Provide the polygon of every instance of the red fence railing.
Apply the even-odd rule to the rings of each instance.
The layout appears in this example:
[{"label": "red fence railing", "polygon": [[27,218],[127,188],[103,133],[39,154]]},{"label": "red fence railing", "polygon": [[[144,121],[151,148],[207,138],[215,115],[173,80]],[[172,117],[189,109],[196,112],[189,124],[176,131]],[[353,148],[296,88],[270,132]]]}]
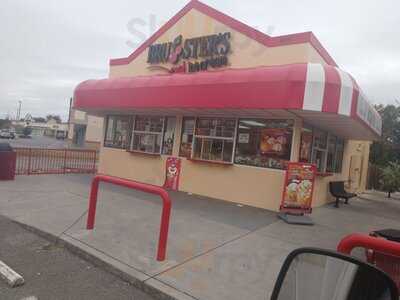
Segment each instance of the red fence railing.
[{"label": "red fence railing", "polygon": [[16,168],[16,175],[56,174],[79,173],[95,173],[96,171],[98,156],[96,150],[66,149],[55,149],[33,148],[13,148],[17,155]]}]

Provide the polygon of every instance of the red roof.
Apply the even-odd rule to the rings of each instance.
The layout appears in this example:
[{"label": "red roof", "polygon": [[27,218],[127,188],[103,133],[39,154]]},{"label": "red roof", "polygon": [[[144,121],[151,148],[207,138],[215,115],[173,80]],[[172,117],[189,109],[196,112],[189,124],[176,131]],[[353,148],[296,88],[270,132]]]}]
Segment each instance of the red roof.
[{"label": "red roof", "polygon": [[380,135],[381,127],[381,120],[379,115],[367,101],[350,75],[335,67],[326,65],[301,63],[285,65],[244,69],[232,69],[194,73],[175,74],[129,77],[86,81],[78,85],[74,94],[74,108],[81,110],[108,113],[112,111],[126,112],[144,109],[151,110],[162,110],[166,112],[172,109],[197,109],[200,113],[209,110],[282,110],[296,112],[299,116],[306,117],[316,113],[328,116],[340,116],[334,122],[345,119],[353,119],[361,123],[376,134]]},{"label": "red roof", "polygon": [[192,9],[195,9],[208,16],[249,37],[268,47],[274,47],[295,44],[310,43],[313,48],[319,53],[326,63],[333,66],[337,66],[336,63],[312,32],[306,32],[286,35],[273,37],[267,35],[231,17],[197,0],[192,0],[182,9],[157,31],[128,57],[124,58],[110,59],[110,66],[128,64],[141,54],[147,48],[155,42],[162,35],[173,26],[188,12]]}]

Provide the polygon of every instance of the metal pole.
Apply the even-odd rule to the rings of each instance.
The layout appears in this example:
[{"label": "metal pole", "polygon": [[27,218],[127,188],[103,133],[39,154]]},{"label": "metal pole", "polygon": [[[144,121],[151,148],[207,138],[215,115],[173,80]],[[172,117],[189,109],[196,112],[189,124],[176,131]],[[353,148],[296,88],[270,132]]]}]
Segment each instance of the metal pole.
[{"label": "metal pole", "polygon": [[159,195],[163,201],[163,205],[161,217],[160,229],[158,246],[157,255],[157,260],[161,261],[165,260],[166,256],[167,243],[168,239],[170,215],[171,211],[171,200],[167,191],[161,187],[157,186],[124,179],[103,175],[96,175],[93,180],[91,186],[91,190],[90,194],[88,215],[87,222],[87,229],[90,230],[94,228],[96,209],[99,182],[102,181],[142,191],[148,193]]},{"label": "metal pole", "polygon": [[400,256],[400,243],[395,242],[387,240],[383,238],[372,237],[368,235],[355,233],[356,234],[351,234],[347,236],[341,240],[337,247],[337,251],[341,253],[347,254],[351,254],[352,250],[355,248],[360,247],[367,249],[371,249],[376,251],[395,256]]}]

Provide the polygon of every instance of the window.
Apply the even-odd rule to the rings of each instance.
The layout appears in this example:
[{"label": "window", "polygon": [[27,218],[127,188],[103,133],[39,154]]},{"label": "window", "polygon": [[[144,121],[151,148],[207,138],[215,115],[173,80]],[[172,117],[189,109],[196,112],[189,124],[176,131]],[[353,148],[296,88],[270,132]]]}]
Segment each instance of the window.
[{"label": "window", "polygon": [[342,171],[342,165],[344,149],[344,140],[339,138],[337,138],[337,142],[336,146],[334,162],[334,172],[339,173]]},{"label": "window", "polygon": [[182,129],[180,148],[179,154],[180,156],[190,158],[191,156],[193,138],[195,123],[195,118],[185,118],[187,117],[183,118]]},{"label": "window", "polygon": [[[341,172],[344,146],[344,140],[332,134],[321,131],[310,127],[306,126],[302,130],[299,162],[310,162],[316,164],[318,172],[328,172],[337,173]],[[312,147],[310,150],[309,143],[312,139]],[[307,160],[309,153],[311,153],[311,159]]]},{"label": "window", "polygon": [[293,129],[293,120],[271,120],[249,119],[241,119],[239,122],[236,146],[235,163],[260,167],[264,167],[284,169],[290,159]]},{"label": "window", "polygon": [[134,127],[132,136],[131,149],[133,151],[137,151],[146,153],[157,154],[161,154],[161,147],[163,135],[164,123],[164,118],[157,116],[135,116]]},{"label": "window", "polygon": [[129,129],[129,123],[130,117],[126,116],[107,116],[107,123],[104,144],[105,147],[111,147],[125,149],[127,148],[128,135]]},{"label": "window", "polygon": [[299,157],[299,161],[304,163],[308,163],[311,162],[312,145],[313,139],[313,133],[312,128],[306,125],[302,128],[301,135],[300,150]]},{"label": "window", "polygon": [[192,153],[192,158],[202,160],[217,161],[233,163],[233,149],[236,124],[236,119],[210,118],[198,118],[196,124]]},{"label": "window", "polygon": [[327,143],[327,133],[319,130],[314,130],[313,145],[311,162],[315,164],[319,172],[325,172],[326,166]]},{"label": "window", "polygon": [[335,170],[335,152],[336,148],[337,138],[336,136],[330,134],[328,138],[328,147],[327,156],[326,171],[329,172],[334,172]]},{"label": "window", "polygon": [[167,117],[165,121],[165,127],[163,141],[163,147],[162,154],[168,155],[172,155],[173,148],[174,142],[174,138],[176,123],[176,118],[174,117]]}]

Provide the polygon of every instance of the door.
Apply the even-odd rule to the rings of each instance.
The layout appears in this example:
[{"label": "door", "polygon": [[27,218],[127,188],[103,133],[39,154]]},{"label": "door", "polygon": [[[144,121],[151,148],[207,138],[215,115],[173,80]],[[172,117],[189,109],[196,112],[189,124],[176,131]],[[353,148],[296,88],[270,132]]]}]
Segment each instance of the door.
[{"label": "door", "polygon": [[350,162],[349,179],[350,188],[352,191],[356,191],[360,188],[362,163],[362,156],[358,155],[352,155],[351,158]]}]

